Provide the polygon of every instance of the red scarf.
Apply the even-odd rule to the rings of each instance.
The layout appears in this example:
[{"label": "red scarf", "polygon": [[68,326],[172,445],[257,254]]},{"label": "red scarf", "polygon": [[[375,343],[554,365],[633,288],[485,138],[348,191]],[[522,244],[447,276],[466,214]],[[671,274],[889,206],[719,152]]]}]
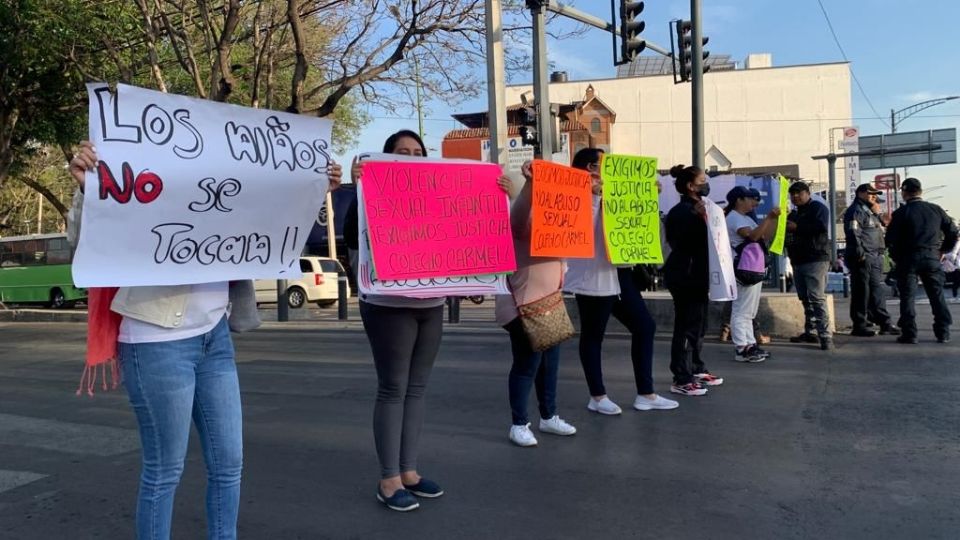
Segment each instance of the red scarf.
[{"label": "red scarf", "polygon": [[79,397],[84,390],[91,397],[99,376],[103,391],[108,390],[108,367],[111,380],[109,389],[115,389],[119,382],[119,369],[117,355],[117,343],[122,316],[111,311],[110,307],[118,288],[89,288],[88,293],[88,326],[86,364],[76,393]]}]

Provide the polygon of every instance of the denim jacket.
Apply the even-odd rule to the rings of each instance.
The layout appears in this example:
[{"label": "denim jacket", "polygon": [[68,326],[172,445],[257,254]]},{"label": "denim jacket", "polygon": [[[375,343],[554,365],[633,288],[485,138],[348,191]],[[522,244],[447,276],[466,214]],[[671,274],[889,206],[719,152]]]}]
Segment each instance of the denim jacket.
[{"label": "denim jacket", "polygon": [[[191,291],[191,285],[166,286],[120,287],[111,305],[111,310],[123,316],[156,325],[165,328],[178,328],[183,321],[184,313]],[[253,281],[230,281],[228,316],[231,331],[242,332],[257,328],[261,324],[257,313]],[[79,236],[83,203],[83,193],[78,189],[74,194],[72,206],[67,219],[67,240],[75,249]]]}]

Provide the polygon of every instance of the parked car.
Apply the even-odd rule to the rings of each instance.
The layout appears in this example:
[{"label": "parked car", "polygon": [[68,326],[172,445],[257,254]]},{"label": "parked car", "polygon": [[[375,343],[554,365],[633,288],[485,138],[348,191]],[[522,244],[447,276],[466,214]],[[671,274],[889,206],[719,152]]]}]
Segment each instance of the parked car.
[{"label": "parked car", "polygon": [[[288,303],[291,308],[301,308],[308,302],[316,303],[319,307],[324,308],[334,305],[338,299],[338,273],[344,269],[337,260],[325,257],[306,256],[300,258],[300,265],[303,276],[298,279],[288,279],[287,284]],[[256,297],[256,303],[277,303],[277,279],[262,279],[255,281]],[[347,287],[347,297],[351,294],[348,282]]]}]

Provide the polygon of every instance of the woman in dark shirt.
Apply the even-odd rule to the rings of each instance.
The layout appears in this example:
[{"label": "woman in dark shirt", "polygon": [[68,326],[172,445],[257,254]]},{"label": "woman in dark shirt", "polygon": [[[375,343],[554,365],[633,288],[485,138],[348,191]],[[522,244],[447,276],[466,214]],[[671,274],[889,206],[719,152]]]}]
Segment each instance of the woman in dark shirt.
[{"label": "woman in dark shirt", "polygon": [[710,375],[701,358],[702,343],[704,334],[709,292],[708,237],[704,199],[709,193],[709,185],[704,171],[698,167],[678,165],[669,170],[675,180],[675,187],[681,195],[681,201],[669,211],[665,222],[666,235],[671,251],[664,267],[665,283],[674,301],[675,315],[670,367],[674,377],[671,392],[684,395],[699,396],[707,393],[706,386],[722,385],[723,379]]}]

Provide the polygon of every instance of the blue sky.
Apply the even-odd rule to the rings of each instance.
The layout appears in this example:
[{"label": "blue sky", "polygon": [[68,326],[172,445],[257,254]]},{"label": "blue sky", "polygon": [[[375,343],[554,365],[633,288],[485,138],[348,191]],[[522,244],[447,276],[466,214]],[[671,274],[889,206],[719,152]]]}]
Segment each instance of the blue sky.
[{"label": "blue sky", "polygon": [[[953,40],[960,20],[960,3],[953,0],[921,0],[912,3],[890,0],[822,0],[854,72],[876,110],[876,114],[854,82],[851,91],[854,118],[863,135],[889,133],[890,108],[899,109],[923,100],[950,95],[960,95],[960,50]],[[730,54],[733,60],[742,61],[751,52],[771,53],[776,66],[840,61],[844,59],[831,34],[817,0],[703,0],[704,34],[711,39],[706,49],[716,54]],[[567,71],[572,80],[615,77],[609,33],[592,29],[576,40],[548,41],[549,54],[556,70]],[[913,168],[909,173],[923,180],[929,198],[948,209],[953,216],[960,216],[960,164]],[[689,17],[689,0],[648,0],[641,18],[648,24],[643,37],[669,49],[668,20]],[[429,102],[425,125],[427,147],[439,149],[443,134],[457,126],[449,114],[486,110],[486,95],[454,106]],[[409,117],[395,118],[396,113],[370,108],[374,119],[361,135],[359,146],[340,158],[345,165],[355,151],[379,149],[387,135],[401,128],[417,129],[416,111],[409,113]],[[920,112],[897,126],[900,132],[960,126],[960,99]],[[609,0],[580,0],[574,3],[576,9],[609,19]],[[516,74],[514,83],[530,82],[532,75]],[[883,171],[863,171],[862,177],[865,182]]]}]

